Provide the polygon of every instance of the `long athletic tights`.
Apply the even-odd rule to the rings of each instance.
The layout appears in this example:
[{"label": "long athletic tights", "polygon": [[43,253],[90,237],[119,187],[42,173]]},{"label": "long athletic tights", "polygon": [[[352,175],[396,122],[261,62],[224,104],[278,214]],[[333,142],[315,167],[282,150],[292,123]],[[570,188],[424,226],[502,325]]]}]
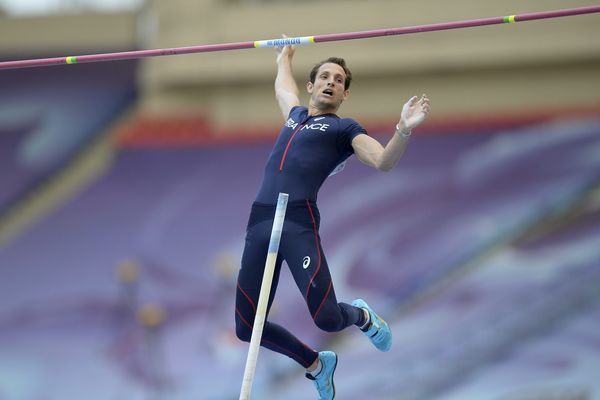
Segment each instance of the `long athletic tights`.
[{"label": "long athletic tights", "polygon": [[[283,260],[287,263],[294,279],[303,296],[313,321],[320,329],[330,332],[340,331],[363,320],[362,310],[348,304],[337,302],[329,269],[322,250],[320,238],[318,233],[320,220],[318,209],[312,200],[289,202],[287,209],[283,229],[267,310],[267,317],[274,298]],[[246,233],[245,246],[237,283],[235,319],[237,336],[244,341],[250,341],[263,275],[276,206],[254,203],[251,212]],[[319,354],[281,326],[271,322],[267,318],[262,335],[261,346],[290,357],[307,369],[316,359]]]}]

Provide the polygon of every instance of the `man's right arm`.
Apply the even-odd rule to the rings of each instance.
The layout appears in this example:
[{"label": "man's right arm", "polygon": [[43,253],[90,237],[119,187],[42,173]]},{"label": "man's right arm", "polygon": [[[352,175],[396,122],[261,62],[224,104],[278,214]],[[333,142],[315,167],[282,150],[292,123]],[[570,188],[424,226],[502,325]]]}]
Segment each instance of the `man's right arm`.
[{"label": "man's right arm", "polygon": [[298,88],[293,76],[292,67],[292,62],[294,51],[294,46],[288,46],[286,46],[277,48],[277,56],[276,60],[277,64],[277,75],[275,81],[275,92],[278,103],[284,119],[285,121],[288,117],[289,113],[292,108],[300,104]]}]

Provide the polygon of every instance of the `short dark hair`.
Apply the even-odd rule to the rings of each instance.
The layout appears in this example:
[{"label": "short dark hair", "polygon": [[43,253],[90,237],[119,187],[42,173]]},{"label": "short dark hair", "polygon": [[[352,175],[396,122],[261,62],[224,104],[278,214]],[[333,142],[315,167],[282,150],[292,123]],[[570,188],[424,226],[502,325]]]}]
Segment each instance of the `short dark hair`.
[{"label": "short dark hair", "polygon": [[344,59],[336,57],[329,57],[329,58],[318,63],[313,67],[310,73],[310,82],[314,84],[316,77],[318,71],[321,66],[327,63],[333,63],[338,65],[342,67],[346,75],[345,82],[344,87],[345,85],[345,90],[348,90],[352,79],[352,73],[348,68]]}]

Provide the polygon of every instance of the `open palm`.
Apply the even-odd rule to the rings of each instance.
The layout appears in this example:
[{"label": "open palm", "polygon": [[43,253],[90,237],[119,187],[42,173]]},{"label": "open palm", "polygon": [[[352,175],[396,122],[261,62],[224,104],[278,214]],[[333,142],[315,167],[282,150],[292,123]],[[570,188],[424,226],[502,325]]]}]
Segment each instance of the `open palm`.
[{"label": "open palm", "polygon": [[419,98],[415,95],[406,102],[402,109],[399,126],[402,131],[409,131],[421,124],[426,118],[430,110],[430,102],[428,97],[424,94]]}]

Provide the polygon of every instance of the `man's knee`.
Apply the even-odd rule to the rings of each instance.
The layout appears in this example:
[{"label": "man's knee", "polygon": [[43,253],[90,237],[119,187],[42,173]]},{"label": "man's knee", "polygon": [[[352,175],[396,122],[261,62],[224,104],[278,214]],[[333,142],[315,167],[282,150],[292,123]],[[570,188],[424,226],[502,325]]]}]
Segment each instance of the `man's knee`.
[{"label": "man's knee", "polygon": [[345,325],[341,314],[333,313],[321,313],[313,319],[318,328],[325,331],[330,332],[337,332],[345,328]]}]

